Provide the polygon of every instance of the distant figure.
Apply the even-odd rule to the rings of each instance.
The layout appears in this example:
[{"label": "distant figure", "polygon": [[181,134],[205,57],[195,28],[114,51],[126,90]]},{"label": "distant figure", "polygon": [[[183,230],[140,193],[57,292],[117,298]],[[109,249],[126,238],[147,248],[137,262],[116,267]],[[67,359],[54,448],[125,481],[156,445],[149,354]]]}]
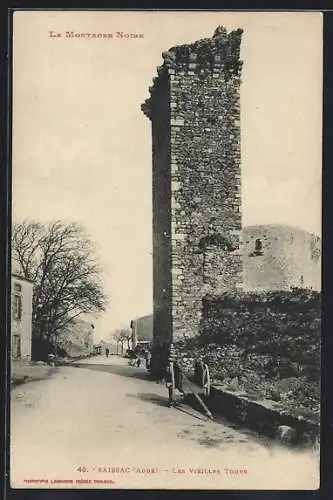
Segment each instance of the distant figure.
[{"label": "distant figure", "polygon": [[149,370],[151,366],[151,353],[149,349],[148,349],[145,354],[146,362],[146,369],[148,369]]},{"label": "distant figure", "polygon": [[141,359],[142,358],[138,357],[136,363],[138,368],[139,367],[141,366]]},{"label": "distant figure", "polygon": [[107,359],[109,355],[109,350],[110,349],[106,348],[106,355]]}]

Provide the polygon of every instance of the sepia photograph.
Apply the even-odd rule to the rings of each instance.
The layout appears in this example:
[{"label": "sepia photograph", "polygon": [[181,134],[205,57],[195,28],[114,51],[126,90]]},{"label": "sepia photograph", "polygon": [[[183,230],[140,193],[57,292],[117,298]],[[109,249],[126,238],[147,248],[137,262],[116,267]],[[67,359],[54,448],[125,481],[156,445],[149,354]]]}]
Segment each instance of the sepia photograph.
[{"label": "sepia photograph", "polygon": [[321,318],[321,258],[323,51],[323,20],[320,12],[16,10],[13,15],[12,44],[12,191],[10,337],[10,487],[16,489],[317,490],[320,485]]}]

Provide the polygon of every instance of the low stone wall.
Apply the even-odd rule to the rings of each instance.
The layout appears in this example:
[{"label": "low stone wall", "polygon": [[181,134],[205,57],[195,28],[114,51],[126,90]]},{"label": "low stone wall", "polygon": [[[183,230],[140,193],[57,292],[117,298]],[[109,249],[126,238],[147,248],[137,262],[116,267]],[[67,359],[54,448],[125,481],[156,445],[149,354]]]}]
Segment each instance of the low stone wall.
[{"label": "low stone wall", "polygon": [[237,394],[218,386],[212,386],[210,395],[206,400],[207,404],[211,410],[231,421],[243,425],[252,430],[268,436],[274,439],[279,439],[293,444],[308,443],[314,444],[319,436],[319,424],[311,420],[291,415],[275,406],[274,402],[269,400],[263,401],[252,401],[244,395]]},{"label": "low stone wall", "polygon": [[295,289],[284,292],[225,294],[219,297],[205,297],[203,301],[203,315],[201,325],[201,334],[196,338],[174,343],[175,355],[183,370],[190,378],[193,374],[195,360],[200,359],[209,366],[213,389],[209,404],[225,417],[274,437],[278,429],[285,426],[294,429],[294,440],[311,440],[319,431],[320,409],[320,364],[321,316],[320,293],[311,290]]}]

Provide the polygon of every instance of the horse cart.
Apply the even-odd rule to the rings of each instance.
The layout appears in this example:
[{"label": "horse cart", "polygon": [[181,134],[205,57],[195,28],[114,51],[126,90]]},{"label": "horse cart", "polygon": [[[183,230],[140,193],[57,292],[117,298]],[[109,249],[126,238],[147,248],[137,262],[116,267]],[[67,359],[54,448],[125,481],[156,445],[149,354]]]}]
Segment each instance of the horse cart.
[{"label": "horse cart", "polygon": [[166,383],[169,393],[169,407],[174,407],[185,398],[188,394],[192,394],[194,396],[209,419],[213,419],[213,415],[208,408],[202,398],[210,396],[211,382],[208,365],[201,360],[196,361],[194,369],[194,375],[193,380],[186,376],[178,361],[176,359],[171,346],[166,375]]}]

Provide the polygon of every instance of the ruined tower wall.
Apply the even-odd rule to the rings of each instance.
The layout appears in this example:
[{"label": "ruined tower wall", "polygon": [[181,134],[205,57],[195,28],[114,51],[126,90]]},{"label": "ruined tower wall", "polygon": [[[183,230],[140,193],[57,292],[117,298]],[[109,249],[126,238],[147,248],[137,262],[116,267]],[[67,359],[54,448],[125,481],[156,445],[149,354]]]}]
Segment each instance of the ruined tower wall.
[{"label": "ruined tower wall", "polygon": [[153,185],[153,281],[154,320],[153,324],[154,336],[157,341],[170,341],[172,330],[172,280],[171,271],[172,267],[171,250],[171,183],[170,160],[171,155],[170,132],[170,88],[169,81],[166,77],[160,79],[154,89],[154,99],[155,97],[152,125]]},{"label": "ruined tower wall", "polygon": [[[159,290],[162,277],[160,267],[162,259],[166,266],[163,272],[164,284],[170,272],[167,291],[161,299],[172,318],[171,333],[173,341],[198,334],[202,296],[208,292],[218,293],[223,290],[232,290],[242,283],[242,261],[240,249],[241,220],[240,165],[240,81],[241,63],[239,59],[240,51],[241,29],[228,34],[224,28],[218,28],[211,39],[201,40],[193,44],[173,48],[163,54],[164,64],[158,70],[159,75],[151,91],[151,97],[143,106],[143,111],[152,119],[154,179],[154,238],[159,241],[162,227],[167,232],[165,246],[159,244],[154,246],[154,288]],[[159,102],[162,98],[161,87],[170,88],[163,95],[167,102]],[[169,108],[169,113],[159,111],[165,105]],[[162,188],[163,196],[158,195]]]},{"label": "ruined tower wall", "polygon": [[[273,290],[288,290],[292,287],[310,287],[316,290],[321,290],[321,239],[317,236],[310,233],[300,228],[278,224],[243,227],[243,252],[244,274],[244,290],[254,290],[258,291]],[[262,250],[261,255],[255,255],[254,250],[257,239],[262,242]]]}]

